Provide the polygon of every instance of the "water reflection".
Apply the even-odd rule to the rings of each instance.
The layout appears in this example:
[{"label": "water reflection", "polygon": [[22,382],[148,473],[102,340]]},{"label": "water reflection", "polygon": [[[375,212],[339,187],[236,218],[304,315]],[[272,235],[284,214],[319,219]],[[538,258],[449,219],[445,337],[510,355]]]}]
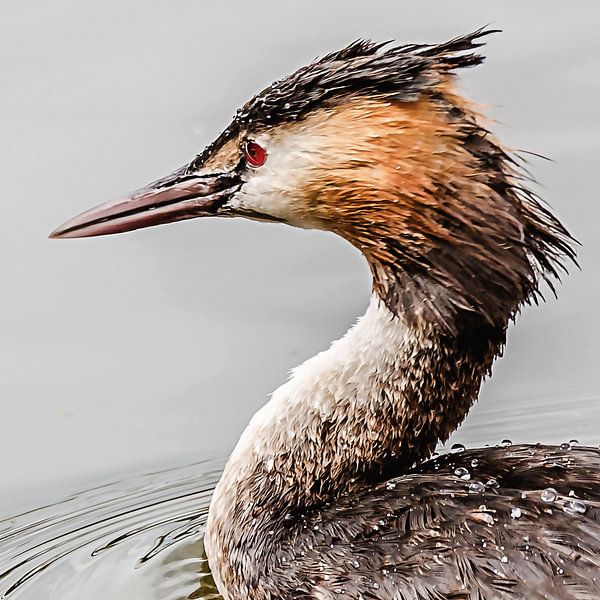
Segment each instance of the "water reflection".
[{"label": "water reflection", "polygon": [[170,600],[213,599],[219,597],[209,571],[202,539],[211,493],[219,475],[221,462],[211,461],[159,472],[107,485],[77,494],[63,502],[38,509],[0,522],[0,598],[36,600],[93,600],[103,598],[119,599]]}]

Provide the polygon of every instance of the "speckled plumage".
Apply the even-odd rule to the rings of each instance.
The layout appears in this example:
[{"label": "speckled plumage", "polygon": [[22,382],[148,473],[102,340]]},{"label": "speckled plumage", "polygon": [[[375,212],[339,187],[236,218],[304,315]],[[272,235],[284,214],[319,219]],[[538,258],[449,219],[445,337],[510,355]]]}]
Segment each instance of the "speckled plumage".
[{"label": "speckled plumage", "polygon": [[[251,422],[234,451],[213,498],[205,541],[214,576],[225,598],[264,599],[358,597],[382,600],[461,599],[593,598],[600,589],[594,578],[600,559],[600,451],[596,449],[519,446],[474,450],[448,455],[411,469],[458,425],[477,396],[481,380],[488,372],[493,355],[480,363],[443,341],[428,327],[419,333],[389,313],[376,296],[363,319],[341,340],[301,366]],[[564,497],[550,503],[543,502],[541,492],[552,485]],[[583,513],[569,514],[566,502],[584,501]],[[532,586],[544,591],[545,595],[533,595]],[[574,556],[581,541],[583,558]],[[510,516],[513,509],[521,509],[519,517]],[[524,552],[528,536],[532,552]],[[559,549],[561,556],[544,556]]]},{"label": "speckled plumage", "polygon": [[566,448],[523,445],[467,451],[428,461],[403,476],[341,498],[282,526],[282,543],[270,558],[269,576],[263,581],[272,588],[260,597],[309,599],[364,598],[383,600],[479,600],[596,599],[600,597],[600,498],[598,473],[600,453],[596,448]]}]

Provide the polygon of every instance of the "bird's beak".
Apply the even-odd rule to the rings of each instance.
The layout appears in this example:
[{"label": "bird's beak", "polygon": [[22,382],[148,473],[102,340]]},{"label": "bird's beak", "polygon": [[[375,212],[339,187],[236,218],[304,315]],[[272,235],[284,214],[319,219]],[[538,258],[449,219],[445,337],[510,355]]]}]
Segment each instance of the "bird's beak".
[{"label": "bird's beak", "polygon": [[196,174],[188,174],[185,167],[170,175],[149,185],[118,201],[104,204],[90,210],[66,222],[51,233],[49,238],[75,238],[97,236],[124,232],[166,223],[205,216],[215,216],[226,213],[224,205],[240,187],[242,182],[236,171],[226,173]]}]

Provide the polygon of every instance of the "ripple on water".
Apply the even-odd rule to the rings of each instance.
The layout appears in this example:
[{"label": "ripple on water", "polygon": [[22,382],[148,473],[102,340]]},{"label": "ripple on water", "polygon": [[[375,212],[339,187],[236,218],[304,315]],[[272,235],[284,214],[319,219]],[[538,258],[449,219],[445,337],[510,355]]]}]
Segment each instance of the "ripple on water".
[{"label": "ripple on water", "polygon": [[66,501],[23,514],[0,522],[0,599],[15,600],[184,600],[218,598],[205,558],[202,539],[211,494],[220,472],[220,464],[208,462],[160,472],[100,487],[75,495]]}]

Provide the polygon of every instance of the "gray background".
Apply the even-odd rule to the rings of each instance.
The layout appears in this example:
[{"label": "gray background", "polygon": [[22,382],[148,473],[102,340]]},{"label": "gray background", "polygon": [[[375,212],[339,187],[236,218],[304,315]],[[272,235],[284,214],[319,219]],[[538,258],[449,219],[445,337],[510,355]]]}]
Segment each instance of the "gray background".
[{"label": "gray background", "polygon": [[490,22],[506,31],[489,40],[486,65],[464,73],[462,90],[491,108],[499,135],[511,145],[548,155],[554,162],[533,159],[532,170],[544,185],[543,194],[583,244],[580,255],[583,272],[571,271],[557,300],[525,312],[511,335],[506,358],[500,361],[479,402],[454,440],[470,444],[496,443],[501,439],[558,442],[572,438],[599,443],[600,395],[598,357],[600,283],[597,188],[600,128],[597,106],[600,87],[599,2],[431,2],[232,2],[108,0],[102,2],[1,0],[0,7],[0,242],[1,246],[0,377],[0,515],[32,507],[103,480],[169,464],[184,464],[230,448],[249,418],[296,363],[326,346],[363,311],[369,296],[368,272],[358,252],[329,234],[237,221],[193,221],[112,238],[61,242],[46,240],[48,232],[67,218],[157,178],[190,159],[226,125],[237,106],[264,85],[304,63],[360,36],[405,41],[440,41]]}]

